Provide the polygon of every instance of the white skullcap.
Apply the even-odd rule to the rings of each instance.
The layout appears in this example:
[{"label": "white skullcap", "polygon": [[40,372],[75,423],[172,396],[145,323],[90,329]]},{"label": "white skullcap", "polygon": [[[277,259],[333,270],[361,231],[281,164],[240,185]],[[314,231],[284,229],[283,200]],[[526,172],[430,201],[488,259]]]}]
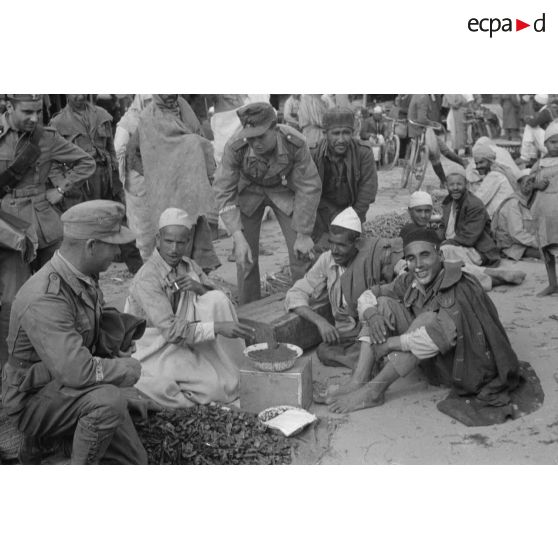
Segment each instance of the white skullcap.
[{"label": "white skullcap", "polygon": [[417,191],[410,196],[408,208],[412,208],[420,206],[433,206],[433,201],[431,196],[429,193],[422,191]]},{"label": "white skullcap", "polygon": [[333,220],[331,224],[335,226],[362,233],[362,227],[361,222],[356,212],[352,207],[348,207],[337,215]]},{"label": "white skullcap", "polygon": [[379,114],[383,113],[383,111],[382,107],[383,106],[377,105],[373,108],[373,113],[375,114]]},{"label": "white skullcap", "polygon": [[189,216],[187,212],[181,209],[177,208],[168,208],[160,215],[158,226],[159,230],[165,227],[175,225],[182,226],[186,227],[190,229],[196,222]]},{"label": "white skullcap", "polygon": [[546,105],[548,102],[548,98],[549,98],[547,94],[537,94],[534,96],[534,100],[538,103],[542,105]]}]

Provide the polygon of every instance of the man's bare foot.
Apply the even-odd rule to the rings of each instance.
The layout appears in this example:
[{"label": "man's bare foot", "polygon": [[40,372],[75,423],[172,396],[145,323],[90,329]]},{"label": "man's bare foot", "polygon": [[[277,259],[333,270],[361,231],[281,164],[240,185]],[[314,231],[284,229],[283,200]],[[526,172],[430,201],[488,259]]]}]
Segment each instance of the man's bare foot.
[{"label": "man's bare foot", "polygon": [[542,297],[551,295],[554,293],[558,292],[558,286],[554,285],[550,285],[542,291],[537,294],[536,296],[538,297]]},{"label": "man's bare foot", "polygon": [[325,393],[325,403],[329,404],[336,400],[339,396],[345,395],[354,391],[366,384],[364,383],[357,382],[350,379],[349,381],[341,385],[335,384],[330,385],[327,389]]},{"label": "man's bare foot", "polygon": [[358,389],[339,397],[329,405],[329,410],[336,413],[345,413],[367,408],[383,405],[385,399],[383,394],[377,395],[373,386],[366,384]]}]

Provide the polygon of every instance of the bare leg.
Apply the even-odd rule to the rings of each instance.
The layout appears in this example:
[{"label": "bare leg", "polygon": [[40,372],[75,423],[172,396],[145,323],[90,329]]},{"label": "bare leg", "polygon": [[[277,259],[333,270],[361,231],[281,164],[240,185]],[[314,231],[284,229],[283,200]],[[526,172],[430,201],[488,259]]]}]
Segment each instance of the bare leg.
[{"label": "bare leg", "polygon": [[538,297],[548,296],[554,293],[558,292],[558,284],[556,270],[556,263],[555,258],[552,253],[547,250],[543,248],[542,251],[544,261],[549,281],[549,286],[542,291],[537,294]]},{"label": "bare leg", "polygon": [[373,380],[353,391],[338,397],[329,407],[330,411],[337,413],[345,413],[363,409],[382,405],[384,403],[385,393],[391,384],[393,384],[400,376],[396,369],[389,361],[379,374]]},{"label": "bare leg", "polygon": [[361,342],[358,362],[348,382],[342,385],[332,385],[326,391],[326,395],[325,402],[328,404],[332,403],[337,397],[355,390],[364,385],[371,379],[373,370],[379,359],[378,352],[374,345],[366,342]]}]

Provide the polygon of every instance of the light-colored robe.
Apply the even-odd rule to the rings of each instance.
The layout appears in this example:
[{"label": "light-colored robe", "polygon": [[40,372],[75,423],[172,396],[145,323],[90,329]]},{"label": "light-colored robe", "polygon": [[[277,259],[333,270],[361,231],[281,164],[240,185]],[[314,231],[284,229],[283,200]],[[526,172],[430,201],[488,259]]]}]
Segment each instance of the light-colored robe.
[{"label": "light-colored robe", "polygon": [[224,293],[216,289],[199,296],[191,292],[182,292],[175,312],[172,305],[174,293],[172,285],[176,277],[188,275],[212,290],[216,287],[193,260],[184,257],[175,271],[165,262],[156,249],[150,258],[138,272],[132,282],[124,311],[147,319],[147,328],[143,337],[136,342],[136,352],[133,356],[142,363],[142,373],[136,387],[164,407],[173,408],[183,408],[215,401],[228,403],[236,399],[239,379],[239,366],[242,361],[243,341],[214,335],[214,321],[236,321],[236,314],[231,302]]}]

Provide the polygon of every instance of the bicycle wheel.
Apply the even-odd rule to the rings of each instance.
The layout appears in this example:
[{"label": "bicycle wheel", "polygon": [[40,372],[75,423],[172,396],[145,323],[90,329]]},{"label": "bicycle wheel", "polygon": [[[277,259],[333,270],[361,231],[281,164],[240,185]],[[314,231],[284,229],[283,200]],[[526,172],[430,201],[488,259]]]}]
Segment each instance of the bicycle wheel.
[{"label": "bicycle wheel", "polygon": [[410,175],[415,163],[417,142],[413,137],[410,142],[407,148],[408,156],[405,157],[402,169],[400,188],[406,188],[408,184]]},{"label": "bicycle wheel", "polygon": [[410,194],[414,193],[415,191],[420,190],[424,180],[429,159],[429,151],[427,145],[421,145],[416,156],[416,161],[411,172],[410,171],[408,182],[408,189]]},{"label": "bicycle wheel", "polygon": [[386,170],[391,170],[395,165],[398,159],[399,155],[400,145],[400,141],[398,136],[394,134],[389,138],[386,141],[384,148],[384,152],[383,163]]}]

